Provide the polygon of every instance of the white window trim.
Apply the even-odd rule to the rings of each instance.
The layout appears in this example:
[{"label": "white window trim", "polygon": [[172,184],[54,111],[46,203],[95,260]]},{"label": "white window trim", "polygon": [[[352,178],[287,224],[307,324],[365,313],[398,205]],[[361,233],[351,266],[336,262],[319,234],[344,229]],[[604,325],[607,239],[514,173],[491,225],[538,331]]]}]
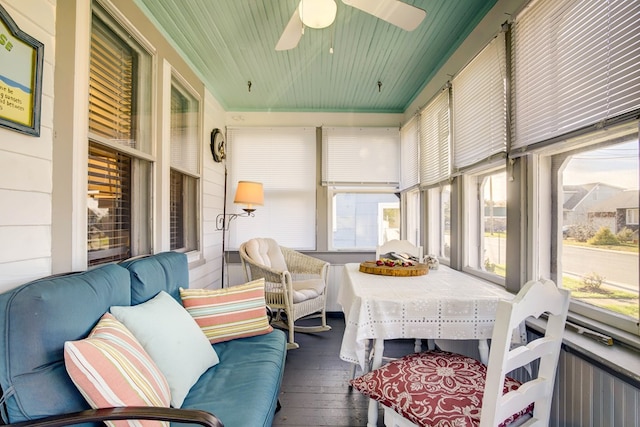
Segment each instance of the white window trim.
[{"label": "white window trim", "polygon": [[[72,81],[65,79],[63,83],[72,85],[73,89],[72,105],[86,107],[82,108],[73,108],[72,118],[64,122],[63,128],[58,131],[60,142],[66,144],[57,151],[71,154],[55,159],[56,163],[69,163],[69,168],[54,168],[54,187],[68,188],[69,193],[67,198],[54,198],[53,223],[66,225],[53,227],[52,234],[53,245],[52,271],[77,271],[86,269],[88,264],[87,219],[87,175],[88,171],[87,158],[89,139],[88,121],[89,79],[88,65],[90,60],[91,30],[93,1],[74,2],[73,8],[76,16],[72,55],[68,60],[73,61]],[[115,21],[149,53],[151,61],[151,87],[154,88],[157,77],[156,68],[157,55],[155,48],[109,0],[94,0],[112,16]],[[151,113],[150,140],[155,140],[155,117]],[[146,160],[153,160],[154,153],[146,154],[135,151],[135,155]],[[151,89],[151,107],[155,105],[155,92]],[[117,148],[131,155],[125,146],[121,146]],[[152,241],[153,247],[153,234],[149,234]],[[56,80],[64,78],[56,76]],[[69,137],[64,139],[63,134]]]},{"label": "white window trim", "polygon": [[505,169],[504,160],[497,165],[493,163],[477,169],[463,175],[463,200],[462,215],[463,219],[462,226],[463,232],[461,238],[461,244],[463,248],[467,248],[463,252],[463,265],[462,270],[473,275],[502,286],[506,286],[506,278],[483,270],[480,264],[475,264],[484,262],[480,257],[481,239],[480,235],[482,226],[478,220],[482,209],[481,202],[478,197],[477,181],[479,177],[490,175]]},{"label": "white window trim", "polygon": [[158,190],[154,195],[154,213],[156,220],[154,224],[155,247],[160,251],[170,251],[170,202],[171,134],[171,88],[174,80],[199,104],[198,121],[196,133],[199,141],[198,154],[198,165],[196,173],[180,170],[181,173],[185,173],[197,179],[197,197],[196,204],[198,211],[196,216],[197,220],[197,249],[187,252],[189,262],[200,260],[204,258],[202,250],[203,234],[202,219],[202,180],[203,160],[202,156],[203,124],[203,101],[198,93],[172,66],[170,62],[165,59],[162,65],[162,125],[160,141],[167,141],[153,148],[158,152],[157,172],[155,176],[155,185]]}]

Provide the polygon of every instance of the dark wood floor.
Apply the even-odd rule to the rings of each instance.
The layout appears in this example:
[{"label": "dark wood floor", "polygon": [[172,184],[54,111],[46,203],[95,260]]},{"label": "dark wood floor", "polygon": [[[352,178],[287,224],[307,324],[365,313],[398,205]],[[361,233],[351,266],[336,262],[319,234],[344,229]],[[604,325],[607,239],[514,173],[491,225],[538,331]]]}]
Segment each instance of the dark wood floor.
[{"label": "dark wood floor", "polygon": [[[296,342],[300,343],[300,348],[288,352],[280,399],[283,408],[276,413],[273,426],[297,426],[302,427],[325,426],[343,426],[348,427],[367,426],[367,417],[368,399],[348,387],[352,365],[339,359],[339,354],[344,328],[344,319],[340,317],[329,317],[328,322],[332,327],[331,331],[314,334],[296,334]],[[413,351],[413,340],[398,340],[386,344],[385,356],[399,356]],[[381,409],[377,426],[384,426]]]}]

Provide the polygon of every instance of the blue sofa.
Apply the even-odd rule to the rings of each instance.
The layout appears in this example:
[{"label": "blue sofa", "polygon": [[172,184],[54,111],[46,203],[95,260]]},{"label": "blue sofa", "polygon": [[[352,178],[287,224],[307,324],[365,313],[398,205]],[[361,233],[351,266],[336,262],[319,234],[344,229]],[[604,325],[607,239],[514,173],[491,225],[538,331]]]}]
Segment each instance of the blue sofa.
[{"label": "blue sofa", "polygon": [[224,425],[228,427],[271,426],[276,408],[286,359],[286,336],[280,329],[264,335],[213,344],[221,362],[205,372],[191,389],[180,409],[166,408],[117,408],[110,410],[91,410],[65,370],[63,349],[65,341],[82,339],[89,333],[103,314],[113,305],[134,305],[147,301],[163,290],[180,302],[179,287],[188,287],[188,268],[185,254],[167,252],[151,256],[103,266],[84,272],[48,277],[25,284],[0,295],[0,385],[3,391],[2,417],[5,423],[33,425],[33,420],[41,420],[43,426],[66,425],[137,417],[209,425]]}]

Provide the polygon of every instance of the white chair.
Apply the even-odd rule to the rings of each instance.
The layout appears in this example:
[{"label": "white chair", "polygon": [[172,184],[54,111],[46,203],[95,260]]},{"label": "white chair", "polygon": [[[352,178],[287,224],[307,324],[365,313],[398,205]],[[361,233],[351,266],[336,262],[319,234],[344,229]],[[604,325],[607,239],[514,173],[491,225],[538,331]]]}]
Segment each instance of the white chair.
[{"label": "white chair", "polygon": [[[351,381],[354,388],[384,405],[385,425],[403,427],[408,426],[453,425],[495,427],[507,420],[508,425],[548,426],[556,372],[569,303],[569,291],[557,288],[552,281],[529,281],[512,301],[499,301],[488,364],[457,354],[438,351],[431,351],[409,355],[394,361]],[[545,335],[523,346],[511,348],[512,331],[529,317],[540,317],[544,312],[548,315]],[[518,368],[525,370],[532,365],[532,378],[522,384],[506,375]]]},{"label": "white chair", "polygon": [[400,240],[394,239],[386,242],[376,248],[376,260],[379,259],[381,255],[391,252],[401,253],[405,253],[415,257],[421,262],[423,261],[423,246],[417,246],[407,240]]},{"label": "white chair", "polygon": [[[329,263],[283,246],[279,246],[275,240],[268,238],[254,238],[240,245],[239,251],[244,271],[248,281],[260,278],[265,278],[265,293],[266,303],[274,313],[275,317],[272,323],[289,330],[287,349],[294,349],[299,347],[294,338],[294,332],[305,332],[309,333],[327,331],[332,328],[326,323],[326,300]],[[320,326],[303,326],[295,325],[295,321],[302,318],[320,318]]]}]

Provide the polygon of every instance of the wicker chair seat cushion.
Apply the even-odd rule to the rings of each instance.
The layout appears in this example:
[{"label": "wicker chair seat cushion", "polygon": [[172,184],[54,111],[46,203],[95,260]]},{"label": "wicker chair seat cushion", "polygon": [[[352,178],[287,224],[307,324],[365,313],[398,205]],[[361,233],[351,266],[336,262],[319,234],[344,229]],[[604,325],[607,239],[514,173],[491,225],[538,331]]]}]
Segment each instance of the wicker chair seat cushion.
[{"label": "wicker chair seat cushion", "polygon": [[[472,358],[453,353],[438,351],[418,352],[392,361],[382,367],[350,381],[355,388],[365,395],[382,403],[417,425],[427,427],[441,427],[460,426],[471,427],[479,425],[486,374],[486,366]],[[533,404],[501,423],[502,427],[533,411]],[[503,388],[504,393],[518,388],[521,384],[514,379],[507,377]]]},{"label": "wicker chair seat cushion", "polygon": [[325,287],[325,283],[323,279],[306,279],[292,282],[293,294],[293,303],[299,303],[307,300],[316,298],[323,293]]},{"label": "wicker chair seat cushion", "polygon": [[261,264],[275,270],[282,271],[287,271],[288,269],[284,256],[279,246],[275,240],[268,238],[255,238],[246,242],[246,253],[256,263]]}]

